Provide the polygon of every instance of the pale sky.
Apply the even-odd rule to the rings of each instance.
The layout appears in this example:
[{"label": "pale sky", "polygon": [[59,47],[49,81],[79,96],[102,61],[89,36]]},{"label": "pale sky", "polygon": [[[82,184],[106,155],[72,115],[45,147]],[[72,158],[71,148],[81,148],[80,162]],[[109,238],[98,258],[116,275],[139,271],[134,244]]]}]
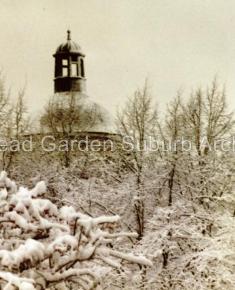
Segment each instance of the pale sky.
[{"label": "pale sky", "polygon": [[11,86],[13,94],[27,82],[27,98],[30,109],[35,112],[41,109],[53,93],[53,83],[54,61],[52,56],[58,45],[66,40],[66,31],[69,27],[72,32],[72,39],[81,45],[86,55],[85,63],[88,93],[94,101],[99,102],[114,113],[116,106],[123,104],[136,88],[143,86],[146,76],[150,80],[153,96],[162,109],[175,94],[178,89],[183,89],[186,95],[193,88],[199,85],[208,85],[216,73],[222,82],[226,84],[228,97],[231,109],[235,111],[235,0],[229,0],[57,0],[0,0],[0,66],[4,71],[7,78],[7,84]]}]

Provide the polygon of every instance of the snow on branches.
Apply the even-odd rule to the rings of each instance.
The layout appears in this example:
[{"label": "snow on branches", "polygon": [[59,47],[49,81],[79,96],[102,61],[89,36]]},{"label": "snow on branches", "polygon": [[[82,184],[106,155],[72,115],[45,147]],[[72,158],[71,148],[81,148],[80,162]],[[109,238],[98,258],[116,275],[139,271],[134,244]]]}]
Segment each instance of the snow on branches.
[{"label": "snow on branches", "polygon": [[194,204],[194,210],[189,202],[184,201],[175,202],[171,207],[158,207],[153,216],[146,226],[146,234],[143,238],[139,246],[146,255],[151,254],[154,265],[150,270],[148,283],[154,285],[154,289],[173,289],[182,290],[186,289],[197,290],[213,289],[218,290],[222,289],[233,290],[235,283],[235,277],[234,273],[235,269],[235,222],[234,218],[229,211],[211,211],[205,208],[200,204]]},{"label": "snow on branches", "polygon": [[135,233],[120,232],[116,233],[107,230],[107,225],[118,223],[120,216],[103,216],[94,218],[76,211],[73,207],[64,206],[59,208],[49,200],[42,197],[46,190],[46,184],[40,181],[32,190],[22,187],[18,189],[15,183],[8,178],[6,172],[1,172],[0,177],[0,284],[4,290],[10,290],[17,289],[21,290],[60,289],[72,289],[68,286],[75,285],[76,289],[98,289],[100,282],[100,276],[113,267],[121,269],[124,259],[128,262],[146,266],[151,266],[152,262],[142,256],[138,256],[128,253],[123,253],[112,247],[113,241],[125,237],[136,237]]}]

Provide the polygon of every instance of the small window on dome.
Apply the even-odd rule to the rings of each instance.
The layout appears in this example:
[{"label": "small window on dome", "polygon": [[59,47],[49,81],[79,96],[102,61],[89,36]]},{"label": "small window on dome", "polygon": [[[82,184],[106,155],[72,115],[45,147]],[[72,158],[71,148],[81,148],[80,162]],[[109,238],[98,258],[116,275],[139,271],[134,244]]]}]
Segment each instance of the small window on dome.
[{"label": "small window on dome", "polygon": [[68,67],[63,67],[62,70],[62,76],[68,76]]},{"label": "small window on dome", "polygon": [[71,75],[74,77],[78,76],[78,74],[77,63],[72,63],[71,68]]},{"label": "small window on dome", "polygon": [[67,66],[68,64],[68,59],[62,59],[62,64],[63,66]]}]

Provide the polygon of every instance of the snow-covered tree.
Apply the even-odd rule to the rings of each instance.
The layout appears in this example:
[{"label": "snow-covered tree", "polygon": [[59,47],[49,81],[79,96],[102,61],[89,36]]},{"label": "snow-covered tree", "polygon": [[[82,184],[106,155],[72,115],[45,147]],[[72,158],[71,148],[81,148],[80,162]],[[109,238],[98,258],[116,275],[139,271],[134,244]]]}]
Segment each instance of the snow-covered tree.
[{"label": "snow-covered tree", "polygon": [[[202,205],[180,200],[170,207],[163,206],[157,208],[152,219],[150,219],[146,226],[146,233],[139,246],[146,255],[151,255],[154,264],[147,276],[146,289],[154,289],[165,290],[169,289],[178,290],[192,289],[193,290],[219,289],[233,290],[235,281],[234,273],[235,265],[234,261],[235,249],[235,241],[234,234],[235,220],[230,211],[220,209],[206,210]],[[232,193],[226,199],[234,202],[234,194]],[[218,199],[216,199],[217,206],[219,207]]]},{"label": "snow-covered tree", "polygon": [[43,133],[48,132],[54,136],[57,141],[66,140],[68,145],[67,150],[63,151],[62,157],[63,163],[68,168],[73,158],[72,153],[73,152],[71,143],[75,138],[79,138],[79,133],[89,131],[93,128],[101,123],[103,119],[102,114],[99,109],[97,103],[88,103],[85,95],[78,95],[74,93],[68,93],[70,94],[60,96],[55,94],[49,101],[42,116],[40,121],[41,125],[41,129]]},{"label": "snow-covered tree", "polygon": [[2,171],[0,177],[0,256],[0,282],[3,290],[17,289],[22,290],[45,289],[102,289],[102,276],[110,272],[112,268],[123,271],[125,262],[146,266],[151,266],[151,261],[140,255],[135,255],[118,250],[118,246],[123,238],[135,238],[137,233],[119,232],[117,223],[121,220],[118,215],[94,217],[79,212],[69,205],[59,208],[49,200],[42,197],[48,191],[44,182],[38,182],[34,188],[30,190],[24,187],[17,187],[15,183],[8,178],[6,172]]},{"label": "snow-covered tree", "polygon": [[5,170],[9,170],[14,160],[18,154],[17,154],[20,150],[18,145],[22,142],[24,136],[28,131],[30,127],[30,123],[25,100],[25,88],[19,90],[17,97],[14,101],[11,97],[10,90],[7,91],[5,84],[5,79],[0,71],[0,144],[1,148],[0,153],[0,165],[1,169]]},{"label": "snow-covered tree", "polygon": [[146,165],[146,154],[148,150],[147,146],[148,146],[149,137],[155,136],[156,132],[157,119],[158,117],[156,107],[153,103],[153,100],[149,90],[147,79],[143,88],[135,91],[133,96],[129,98],[124,107],[117,115],[117,124],[123,139],[124,146],[120,152],[121,159],[124,160],[124,165],[128,164],[136,176],[136,193],[133,204],[136,217],[137,231],[139,235],[139,239],[143,236],[145,219],[144,189],[142,191],[143,175],[144,168]]}]

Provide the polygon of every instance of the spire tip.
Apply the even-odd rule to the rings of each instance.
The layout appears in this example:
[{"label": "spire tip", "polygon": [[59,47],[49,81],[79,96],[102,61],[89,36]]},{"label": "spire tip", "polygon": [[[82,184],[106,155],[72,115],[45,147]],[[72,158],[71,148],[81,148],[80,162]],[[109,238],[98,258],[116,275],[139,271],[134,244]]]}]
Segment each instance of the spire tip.
[{"label": "spire tip", "polygon": [[71,32],[68,28],[67,33],[67,39],[68,41],[71,40]]}]

